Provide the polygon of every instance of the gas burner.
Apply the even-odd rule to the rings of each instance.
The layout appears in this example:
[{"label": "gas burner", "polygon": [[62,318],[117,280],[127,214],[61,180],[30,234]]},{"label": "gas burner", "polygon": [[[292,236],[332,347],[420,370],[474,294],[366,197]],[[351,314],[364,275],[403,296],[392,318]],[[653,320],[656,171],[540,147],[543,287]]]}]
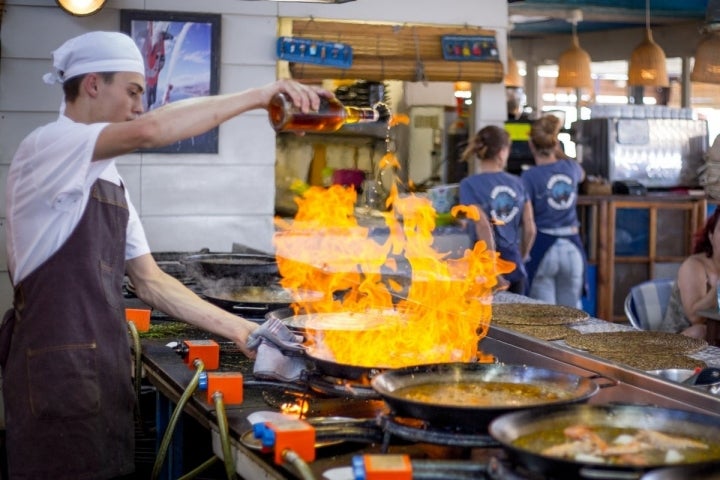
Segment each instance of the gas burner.
[{"label": "gas burner", "polygon": [[532,472],[522,467],[510,464],[507,460],[503,460],[494,455],[489,460],[487,464],[486,477],[490,480],[562,480],[560,479],[554,479],[535,472]]},{"label": "gas burner", "polygon": [[312,390],[326,395],[361,400],[368,400],[381,399],[380,395],[367,383],[360,381],[354,381],[326,375],[310,374],[307,378],[307,383]]},{"label": "gas burner", "polygon": [[412,419],[390,415],[385,415],[380,419],[382,427],[386,434],[383,444],[384,451],[389,446],[390,436],[394,435],[404,440],[408,441],[460,447],[477,448],[500,447],[499,443],[484,431],[470,431],[454,426],[434,426],[422,420]]}]

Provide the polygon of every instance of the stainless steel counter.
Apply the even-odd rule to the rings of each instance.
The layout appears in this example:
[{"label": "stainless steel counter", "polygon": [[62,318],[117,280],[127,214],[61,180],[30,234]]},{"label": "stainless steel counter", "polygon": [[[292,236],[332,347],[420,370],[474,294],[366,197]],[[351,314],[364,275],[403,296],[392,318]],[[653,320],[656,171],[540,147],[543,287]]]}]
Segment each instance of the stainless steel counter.
[{"label": "stainless steel counter", "polygon": [[[664,380],[635,369],[613,363],[567,346],[563,341],[543,341],[492,325],[488,334],[479,344],[481,351],[495,355],[502,363],[535,366],[591,377],[601,387],[599,392],[589,400],[592,404],[641,404],[696,411],[717,416],[720,411],[720,398],[703,391]],[[274,464],[270,455],[248,448],[241,439],[251,429],[247,417],[254,412],[265,410],[278,410],[268,401],[266,389],[252,386],[250,382],[245,388],[245,399],[243,405],[228,407],[227,414],[235,466],[240,477],[250,479],[273,479],[296,478],[297,474],[291,468]],[[159,341],[143,341],[143,361],[147,377],[162,397],[173,403],[178,401],[193,375],[178,355]],[[366,444],[352,443],[318,450],[317,459],[308,465],[317,478],[324,478],[323,473],[331,469],[349,467],[353,456],[371,453],[405,453],[414,458],[423,458],[427,453],[420,444],[402,441],[390,444],[388,451],[383,451],[377,442]],[[213,408],[204,400],[204,393],[196,393],[186,407],[185,412],[193,417],[212,433],[214,454],[222,456],[217,420]],[[572,327],[583,332],[599,332],[632,329],[626,326],[591,318]],[[712,365],[720,365],[720,348],[709,347],[695,355]],[[525,303],[533,301],[525,297],[500,292],[495,299],[496,303],[518,302]],[[244,372],[246,380],[252,380],[252,362],[245,359],[234,367]],[[358,418],[374,418],[365,410],[355,412]],[[352,405],[354,401],[338,398],[337,405]]]}]

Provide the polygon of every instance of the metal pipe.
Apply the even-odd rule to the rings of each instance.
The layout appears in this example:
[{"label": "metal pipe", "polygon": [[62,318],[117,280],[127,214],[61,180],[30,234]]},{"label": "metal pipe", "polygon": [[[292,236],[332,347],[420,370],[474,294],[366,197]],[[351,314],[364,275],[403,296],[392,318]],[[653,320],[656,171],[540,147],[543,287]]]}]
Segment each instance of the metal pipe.
[{"label": "metal pipe", "polygon": [[308,465],[297,453],[290,449],[285,449],[282,453],[282,457],[284,461],[295,468],[296,472],[300,474],[300,477],[304,480],[316,480],[315,476],[311,470]]},{"label": "metal pipe", "polygon": [[200,377],[205,368],[202,360],[196,359],[192,362],[196,369],[195,374],[180,398],[172,414],[167,427],[164,433],[163,437],[154,465],[151,477],[152,480],[157,479],[162,468],[176,424],[184,407],[198,386]]},{"label": "metal pipe", "polygon": [[212,466],[221,459],[217,458],[219,457],[213,455],[212,457],[191,471],[184,475],[178,478],[178,480],[189,480],[193,479],[198,475],[206,470]]},{"label": "metal pipe", "polygon": [[134,357],[134,366],[135,370],[134,377],[134,383],[136,402],[135,413],[136,411],[136,416],[141,428],[144,428],[140,407],[140,397],[142,373],[142,356],[141,345],[138,331],[134,322],[128,320],[127,324],[133,341]]},{"label": "metal pipe", "polygon": [[233,460],[228,429],[228,422],[224,405],[222,392],[216,391],[211,395],[215,404],[215,408],[217,417],[217,422],[220,435],[221,443],[226,474],[228,480],[233,480],[235,477],[235,468]]},{"label": "metal pipe", "polygon": [[413,480],[458,480],[476,478],[484,478],[485,474],[488,470],[486,465],[481,463],[472,461],[430,460],[411,460],[413,474],[412,475]]}]

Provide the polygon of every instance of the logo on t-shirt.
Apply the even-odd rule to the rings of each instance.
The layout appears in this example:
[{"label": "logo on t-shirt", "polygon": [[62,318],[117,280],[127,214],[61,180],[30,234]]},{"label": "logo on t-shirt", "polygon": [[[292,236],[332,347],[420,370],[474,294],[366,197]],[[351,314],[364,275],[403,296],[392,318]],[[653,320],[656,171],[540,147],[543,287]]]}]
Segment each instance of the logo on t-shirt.
[{"label": "logo on t-shirt", "polygon": [[511,188],[500,184],[492,189],[490,197],[490,212],[493,221],[500,223],[506,224],[512,221],[518,213],[519,209],[517,205],[517,193]]},{"label": "logo on t-shirt", "polygon": [[551,176],[547,184],[547,188],[550,193],[548,204],[553,208],[557,210],[564,210],[573,207],[576,193],[572,180],[570,177],[564,174],[556,174]]}]

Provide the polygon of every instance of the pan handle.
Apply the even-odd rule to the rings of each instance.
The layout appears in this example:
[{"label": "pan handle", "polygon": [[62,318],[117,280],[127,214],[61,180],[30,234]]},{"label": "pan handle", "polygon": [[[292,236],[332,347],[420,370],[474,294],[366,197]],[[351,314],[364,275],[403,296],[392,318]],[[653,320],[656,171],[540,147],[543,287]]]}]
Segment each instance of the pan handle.
[{"label": "pan handle", "polygon": [[[592,379],[597,385],[600,389],[617,386],[619,382],[617,380],[598,374],[594,374],[586,378]],[[603,384],[597,381],[600,380],[606,381]]]},{"label": "pan handle", "polygon": [[244,311],[253,311],[266,312],[271,309],[269,305],[260,306],[238,305],[233,305],[232,308],[233,310]]},{"label": "pan handle", "polygon": [[639,480],[645,472],[616,470],[606,470],[596,467],[587,467],[581,467],[578,473],[581,478],[586,479],[609,480]]}]

